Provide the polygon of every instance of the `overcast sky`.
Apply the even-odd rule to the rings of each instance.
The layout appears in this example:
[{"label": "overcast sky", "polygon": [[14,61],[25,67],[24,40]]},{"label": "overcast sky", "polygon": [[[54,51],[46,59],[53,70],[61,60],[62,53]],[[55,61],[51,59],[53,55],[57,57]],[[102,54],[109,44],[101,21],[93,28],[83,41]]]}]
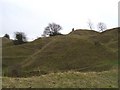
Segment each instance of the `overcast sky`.
[{"label": "overcast sky", "polygon": [[71,28],[80,29],[89,29],[87,24],[88,20],[92,20],[91,21],[94,25],[94,29],[98,30],[97,29],[96,27],[98,22],[102,22],[106,23],[108,29],[109,28],[113,28],[118,26],[118,1],[120,0],[0,0],[0,36],[2,36],[7,33],[8,34],[9,34],[12,39],[14,35],[14,32],[19,31],[24,32],[27,36],[29,40],[33,40],[38,37],[42,34],[45,27],[50,23],[54,22],[61,25],[63,28],[61,31],[61,32],[66,34],[70,32],[73,29]]}]

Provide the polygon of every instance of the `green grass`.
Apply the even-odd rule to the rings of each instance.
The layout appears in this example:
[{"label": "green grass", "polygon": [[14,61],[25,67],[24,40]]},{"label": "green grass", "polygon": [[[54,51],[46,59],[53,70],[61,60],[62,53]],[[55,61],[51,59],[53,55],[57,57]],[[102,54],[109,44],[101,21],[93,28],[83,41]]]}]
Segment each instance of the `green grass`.
[{"label": "green grass", "polygon": [[[88,41],[90,40],[84,39],[79,37],[75,38],[68,36],[63,36],[65,37],[60,37],[56,38],[47,45],[45,46],[36,53],[32,55],[33,56],[27,58],[25,62],[22,62],[22,66],[23,70],[27,69],[28,70],[37,70],[35,69],[41,70],[47,72],[52,71],[56,72],[57,71],[62,71],[78,69],[89,67],[91,67],[86,69],[89,70],[96,71],[97,69],[96,65],[100,64],[102,63],[101,67],[105,68],[106,69],[112,68],[111,67],[111,65],[107,65],[107,68],[106,67],[103,63],[107,64],[107,62],[113,62],[117,60],[115,57],[116,57],[114,53],[113,53],[103,45],[95,45],[93,41]],[[114,60],[115,58],[116,60]]]},{"label": "green grass", "polygon": [[3,77],[3,83],[2,81],[3,85],[2,84],[3,88],[31,88],[29,87],[34,88],[118,88],[118,73],[117,69],[112,69],[108,71],[98,72],[86,72],[82,73],[80,72],[70,71],[62,73],[52,73],[40,76],[35,76],[24,78],[17,78]]},{"label": "green grass", "polygon": [[57,72],[62,72],[70,70],[85,71],[103,71],[111,69],[117,61],[117,52],[118,48],[116,46],[118,41],[117,38],[117,31],[119,30],[113,29],[109,30],[104,31],[106,32],[100,33],[95,31],[89,30],[77,30],[67,35],[50,37],[44,38],[40,38],[35,40],[35,41],[20,45],[16,45],[8,46],[7,47],[3,45],[3,71],[4,73],[8,73],[17,66],[20,66],[18,67],[21,68],[16,70],[22,72],[21,74],[28,73],[28,74],[33,71],[41,71],[46,73]]},{"label": "green grass", "polygon": [[34,42],[29,42],[25,44],[19,45],[9,45],[7,44],[12,42],[8,39],[4,38],[2,38],[3,40],[3,41],[2,45],[3,43],[2,48],[2,58],[3,70],[4,74],[5,72],[10,70],[10,68],[15,66],[15,67],[22,62],[27,58],[29,57],[40,49],[51,40],[49,38],[45,39],[43,38],[38,40],[32,41]]},{"label": "green grass", "polygon": [[3,46],[6,47],[13,46],[13,44],[12,40],[8,39],[4,37],[2,38],[0,38],[2,41],[2,48]]},{"label": "green grass", "polygon": [[[89,30],[77,30],[66,35],[50,37],[43,38],[39,38],[31,42],[25,43],[27,44],[17,45],[12,45],[14,44],[10,40],[3,38],[3,45],[1,49],[3,50],[2,56],[3,74],[3,88],[30,88],[28,87],[37,88],[90,88],[117,88],[118,86],[118,75],[117,71],[118,61],[118,57],[117,53],[118,49],[117,45],[118,43],[118,32],[119,28],[114,28],[101,33],[95,31]],[[18,76],[20,77],[15,77]]]}]

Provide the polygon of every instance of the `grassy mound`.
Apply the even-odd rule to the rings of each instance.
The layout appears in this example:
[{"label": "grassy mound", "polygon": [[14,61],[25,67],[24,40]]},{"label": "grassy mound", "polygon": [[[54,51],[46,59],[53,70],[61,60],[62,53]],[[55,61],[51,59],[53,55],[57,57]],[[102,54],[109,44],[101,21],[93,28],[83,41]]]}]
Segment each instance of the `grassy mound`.
[{"label": "grassy mound", "polygon": [[49,38],[47,39],[41,38],[43,39],[35,40],[36,41],[25,43],[27,44],[17,45],[7,46],[8,44],[3,41],[3,43],[4,43],[2,47],[3,47],[2,50],[3,51],[2,54],[2,59],[3,61],[2,60],[3,68],[3,73],[5,73],[9,71],[11,71],[9,70],[13,67],[18,67],[18,63],[19,64],[25,60],[25,59],[29,57],[40,49],[51,40]]},{"label": "grassy mound", "polygon": [[68,34],[74,35],[87,36],[93,36],[101,34],[100,33],[96,31],[92,30],[81,29],[77,29],[77,30],[71,32]]},{"label": "grassy mound", "polygon": [[12,40],[11,40],[7,38],[4,37],[0,38],[2,41],[2,47],[6,47],[13,46],[13,44]]},{"label": "grassy mound", "polygon": [[[102,71],[111,69],[112,67],[113,66],[117,64],[117,52],[118,48],[116,46],[118,42],[117,37],[117,33],[119,29],[120,28],[116,28],[114,29],[104,31],[106,32],[101,33],[95,32],[97,31],[87,30],[77,30],[67,35],[58,36],[43,38],[36,39],[35,41],[31,42],[21,45],[5,47],[3,49],[3,67],[5,74],[7,71],[11,72],[11,70],[15,68],[17,72],[21,72],[22,76],[26,75],[26,72],[29,76],[30,74],[34,75],[39,74],[37,75],[44,74],[54,72],[64,72],[69,70],[80,71]],[[20,69],[17,68],[19,65]]]}]

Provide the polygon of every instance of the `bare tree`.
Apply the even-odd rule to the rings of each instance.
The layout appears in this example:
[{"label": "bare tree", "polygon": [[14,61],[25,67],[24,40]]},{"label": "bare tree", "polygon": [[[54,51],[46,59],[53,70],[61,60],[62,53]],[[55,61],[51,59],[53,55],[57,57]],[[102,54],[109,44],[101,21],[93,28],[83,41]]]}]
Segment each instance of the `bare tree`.
[{"label": "bare tree", "polygon": [[91,30],[93,30],[93,24],[90,19],[89,21],[88,19],[88,25]]},{"label": "bare tree", "polygon": [[107,29],[107,27],[105,23],[101,22],[99,22],[97,28],[98,26],[98,30],[102,32]]},{"label": "bare tree", "polygon": [[59,31],[63,28],[59,25],[55,23],[49,23],[49,24],[45,29],[43,33],[44,36],[48,35],[51,36],[60,35]]}]

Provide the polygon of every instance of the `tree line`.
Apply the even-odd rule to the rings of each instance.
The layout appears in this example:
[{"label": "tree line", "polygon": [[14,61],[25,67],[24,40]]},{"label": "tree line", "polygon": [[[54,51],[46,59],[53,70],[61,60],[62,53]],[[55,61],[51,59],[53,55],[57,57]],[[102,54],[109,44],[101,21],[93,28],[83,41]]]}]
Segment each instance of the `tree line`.
[{"label": "tree line", "polygon": [[[23,44],[27,42],[27,39],[25,33],[21,32],[15,32],[14,35],[15,33],[15,37],[13,41],[14,45],[16,45]],[[5,34],[4,37],[10,39],[10,36],[7,34]]]},{"label": "tree line", "polygon": [[[102,32],[107,29],[107,27],[105,23],[101,22],[100,21],[97,25],[98,30],[101,32]],[[88,22],[88,26],[92,31],[94,27],[92,22],[91,21],[90,19]]]},{"label": "tree line", "polygon": [[[54,23],[49,23],[48,26],[46,26],[44,30],[42,35],[43,37],[50,36],[62,35],[59,31],[62,29],[61,25]],[[27,42],[27,40],[26,36],[24,32],[16,32],[14,33],[15,35],[13,42],[15,45],[23,44]],[[100,31],[104,31],[106,28],[106,24],[102,22],[99,22],[97,26],[99,30]],[[93,24],[89,19],[88,25],[91,30],[93,30]],[[10,39],[10,36],[7,34],[6,34],[3,36],[7,38]],[[74,28],[71,30],[74,31]]]}]

